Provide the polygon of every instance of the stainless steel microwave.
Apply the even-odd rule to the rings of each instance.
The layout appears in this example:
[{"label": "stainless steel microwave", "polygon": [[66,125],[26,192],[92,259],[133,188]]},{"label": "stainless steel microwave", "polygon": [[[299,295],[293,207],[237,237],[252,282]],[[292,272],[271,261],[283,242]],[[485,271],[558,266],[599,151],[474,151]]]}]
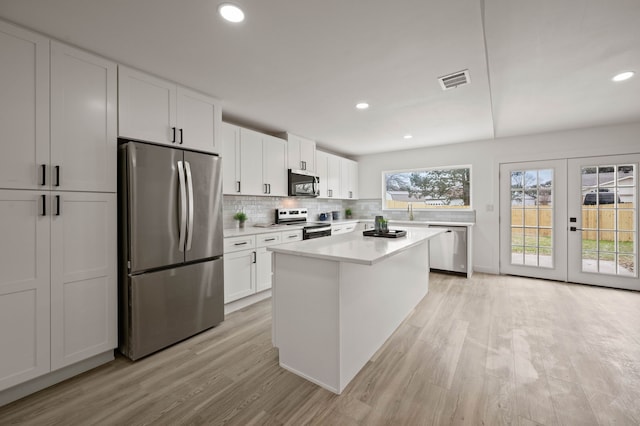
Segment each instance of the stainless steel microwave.
[{"label": "stainless steel microwave", "polygon": [[301,170],[295,170],[289,169],[288,174],[288,196],[309,197],[315,197],[319,196],[319,177],[307,171]]}]

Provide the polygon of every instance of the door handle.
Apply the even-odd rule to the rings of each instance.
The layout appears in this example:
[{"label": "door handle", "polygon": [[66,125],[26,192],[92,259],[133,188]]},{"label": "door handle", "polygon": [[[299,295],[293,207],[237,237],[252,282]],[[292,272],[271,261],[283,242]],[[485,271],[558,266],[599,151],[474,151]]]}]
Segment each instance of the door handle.
[{"label": "door handle", "polygon": [[266,194],[268,193],[267,186],[267,184],[263,184],[263,193]]},{"label": "door handle", "polygon": [[240,193],[241,191],[241,182],[239,181],[237,181],[236,184],[237,189],[236,192]]},{"label": "door handle", "polygon": [[571,230],[569,231],[581,231],[584,229],[580,228],[576,228],[578,227],[571,226],[569,229]]},{"label": "door handle", "polygon": [[270,184],[266,184],[268,185],[268,194],[271,194],[271,185]]},{"label": "door handle", "polygon": [[47,215],[46,208],[46,195],[42,194],[41,196],[42,206],[42,210],[41,214],[42,216],[46,216]]},{"label": "door handle", "polygon": [[56,195],[56,212],[55,214],[56,216],[60,216],[61,212],[61,197],[60,195]]},{"label": "door handle", "polygon": [[56,181],[55,186],[58,187],[60,186],[60,166],[58,165],[55,166],[55,171]]},{"label": "door handle", "polygon": [[188,205],[187,237],[186,244],[186,249],[187,251],[191,250],[193,236],[194,216],[194,198],[193,183],[192,174],[190,166],[190,163],[185,161],[186,174]]},{"label": "door handle", "polygon": [[44,186],[46,185],[46,164],[42,164],[41,166],[41,170],[42,176],[41,185]]},{"label": "door handle", "polygon": [[172,131],[172,138],[171,142],[174,143],[176,142],[176,127],[171,127]]},{"label": "door handle", "polygon": [[252,252],[253,258],[252,263],[254,263],[254,265],[257,261],[257,254],[254,250],[254,252]]},{"label": "door handle", "polygon": [[180,140],[179,144],[183,144],[183,129],[181,128],[179,129],[180,133]]},{"label": "door handle", "polygon": [[187,206],[185,182],[185,174],[182,160],[177,162],[179,185],[180,208],[179,229],[179,251],[184,251],[186,231],[187,223],[186,225],[187,217]]}]

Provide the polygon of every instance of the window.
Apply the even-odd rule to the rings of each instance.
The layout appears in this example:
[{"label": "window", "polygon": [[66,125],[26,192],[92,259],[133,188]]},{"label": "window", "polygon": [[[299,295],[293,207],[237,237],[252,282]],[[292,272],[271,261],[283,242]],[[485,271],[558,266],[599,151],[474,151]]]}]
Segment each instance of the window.
[{"label": "window", "polygon": [[383,199],[383,210],[407,210],[410,206],[414,209],[471,209],[471,166],[449,166],[448,167],[428,168],[415,170],[389,171],[382,173]]}]

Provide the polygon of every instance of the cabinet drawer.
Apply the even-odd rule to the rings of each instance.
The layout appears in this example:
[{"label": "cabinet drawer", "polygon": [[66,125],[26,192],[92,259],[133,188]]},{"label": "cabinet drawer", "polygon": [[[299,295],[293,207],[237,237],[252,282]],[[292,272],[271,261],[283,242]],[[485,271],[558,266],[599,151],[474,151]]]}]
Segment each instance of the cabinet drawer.
[{"label": "cabinet drawer", "polygon": [[282,243],[282,232],[275,232],[273,233],[269,233],[256,235],[256,247],[265,247]]},{"label": "cabinet drawer", "polygon": [[292,242],[297,241],[301,241],[302,239],[302,230],[294,230],[292,231],[286,231],[282,232],[282,243]]},{"label": "cabinet drawer", "polygon": [[252,236],[233,237],[224,239],[224,253],[228,253],[242,250],[253,249],[256,245],[256,241],[255,236],[251,235]]},{"label": "cabinet drawer", "polygon": [[356,223],[351,223],[343,225],[343,231],[346,233],[354,231],[357,225]]}]

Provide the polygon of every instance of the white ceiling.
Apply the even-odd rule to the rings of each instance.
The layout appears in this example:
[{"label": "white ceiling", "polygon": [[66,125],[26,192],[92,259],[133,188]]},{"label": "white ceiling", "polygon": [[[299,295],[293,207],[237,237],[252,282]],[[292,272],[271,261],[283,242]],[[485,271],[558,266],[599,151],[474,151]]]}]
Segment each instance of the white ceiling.
[{"label": "white ceiling", "polygon": [[[217,14],[218,0],[0,0],[0,17],[126,64],[216,96],[223,102],[224,119],[268,132],[288,131],[316,140],[319,146],[348,156],[475,140],[636,121],[640,121],[640,75],[621,83],[611,83],[611,76],[626,69],[640,72],[640,0],[398,0],[392,1],[370,0],[233,0],[245,10],[246,20],[241,25],[224,22]],[[470,70],[471,84],[442,92],[436,77],[465,69]],[[371,108],[361,112],[353,107],[358,101],[369,101]],[[407,132],[414,136],[409,141],[402,138]]]}]

